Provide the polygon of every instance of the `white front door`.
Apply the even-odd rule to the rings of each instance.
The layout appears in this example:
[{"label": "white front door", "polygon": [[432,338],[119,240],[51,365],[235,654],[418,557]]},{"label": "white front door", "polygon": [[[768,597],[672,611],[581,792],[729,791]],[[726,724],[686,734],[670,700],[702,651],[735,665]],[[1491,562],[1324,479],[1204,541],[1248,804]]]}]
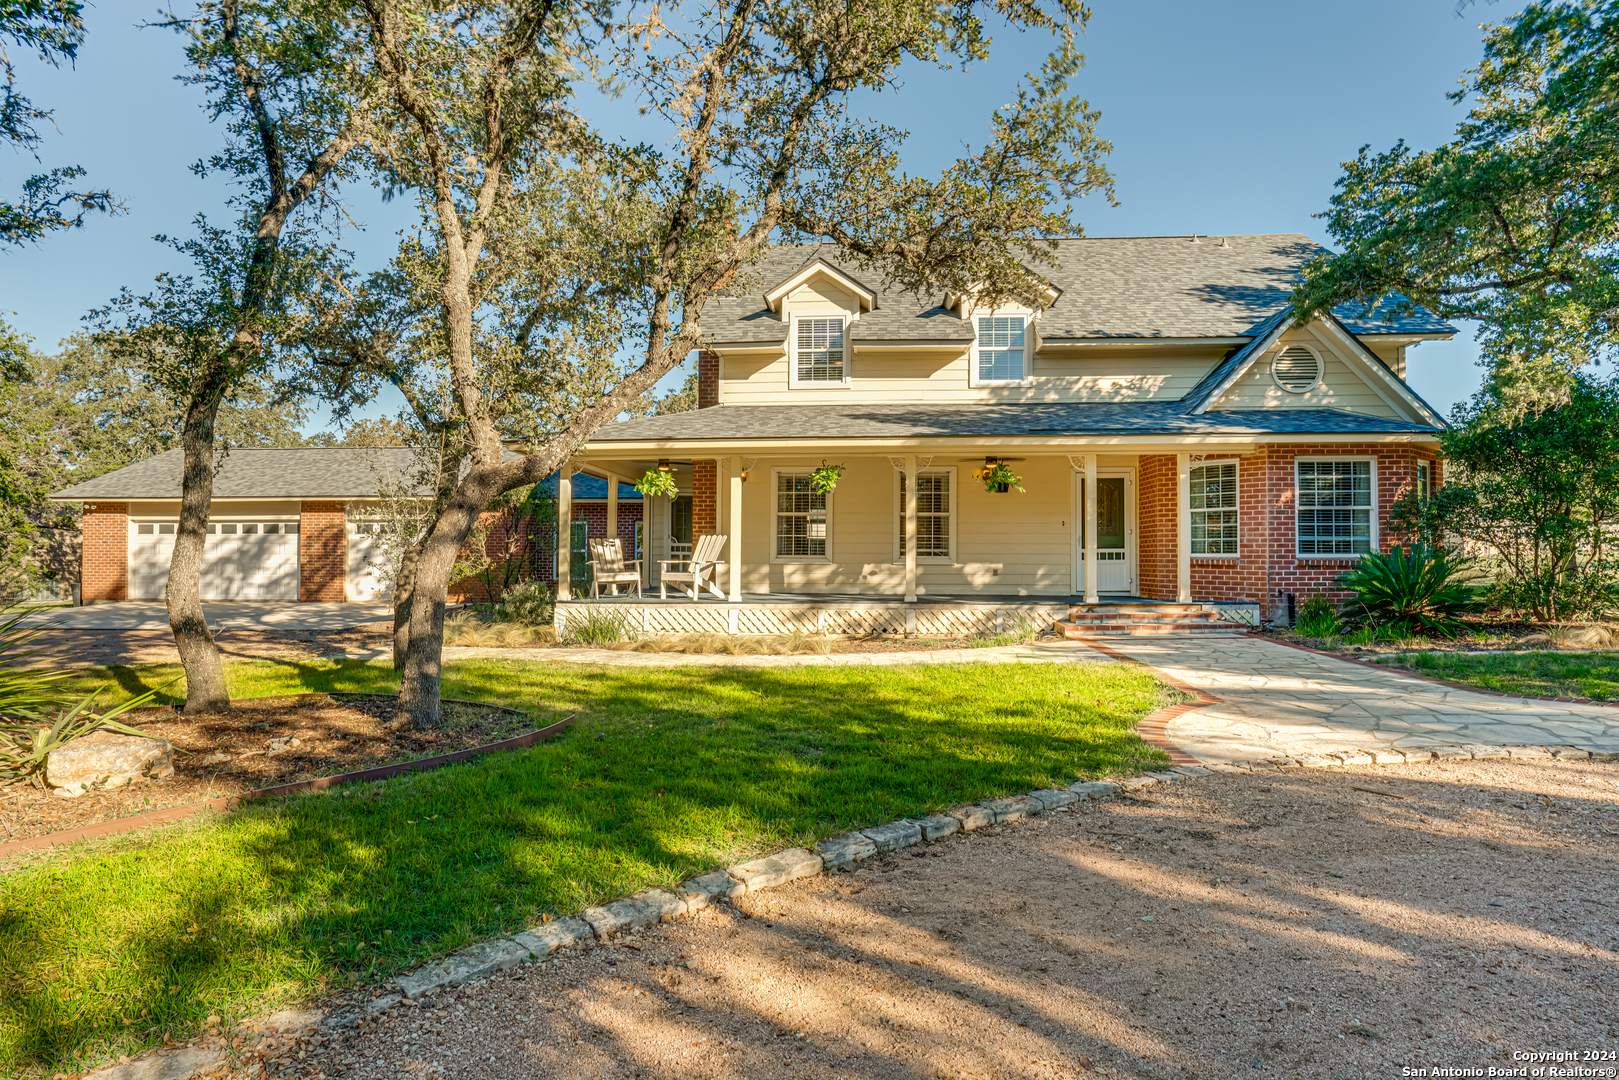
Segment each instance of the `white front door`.
[{"label": "white front door", "polygon": [[[1097,514],[1097,593],[1132,594],[1136,591],[1136,504],[1135,471],[1131,469],[1102,469],[1098,471]],[[1074,476],[1073,507],[1075,526],[1073,530],[1075,592],[1081,594],[1086,591],[1084,514],[1085,476],[1077,471]]]}]

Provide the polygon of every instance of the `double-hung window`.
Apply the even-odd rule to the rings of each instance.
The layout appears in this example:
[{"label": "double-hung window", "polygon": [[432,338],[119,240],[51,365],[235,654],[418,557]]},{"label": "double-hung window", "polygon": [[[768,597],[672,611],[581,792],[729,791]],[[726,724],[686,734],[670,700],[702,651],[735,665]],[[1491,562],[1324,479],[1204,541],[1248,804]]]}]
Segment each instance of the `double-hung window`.
[{"label": "double-hung window", "polygon": [[1238,555],[1238,466],[1236,462],[1224,462],[1193,467],[1190,480],[1191,550],[1192,555]]},{"label": "double-hung window", "polygon": [[814,490],[810,483],[810,472],[782,471],[776,472],[774,557],[781,560],[810,559],[825,559],[828,555],[829,514],[828,495]]},{"label": "double-hung window", "polygon": [[1433,494],[1431,480],[1430,463],[1418,463],[1416,467],[1416,495],[1424,503],[1428,501]]},{"label": "double-hung window", "polygon": [[827,317],[801,317],[794,320],[795,335],[792,382],[794,386],[842,386],[848,384],[848,368],[845,336],[845,319],[841,316]]},{"label": "double-hung window", "polygon": [[[918,472],[917,481],[917,555],[919,559],[949,561],[953,560],[952,483],[954,469]],[[905,550],[905,506],[908,492],[905,474],[901,471],[898,475],[898,495],[896,529],[896,562],[903,562]]]},{"label": "double-hung window", "polygon": [[1367,553],[1374,548],[1374,488],[1373,461],[1366,459],[1345,460],[1300,460],[1296,462],[1297,492],[1297,534],[1298,554],[1302,556],[1352,556]]},{"label": "double-hung window", "polygon": [[976,320],[977,348],[974,360],[974,382],[978,384],[995,383],[1022,383],[1028,378],[1026,352],[1027,316],[1020,315],[979,315]]}]

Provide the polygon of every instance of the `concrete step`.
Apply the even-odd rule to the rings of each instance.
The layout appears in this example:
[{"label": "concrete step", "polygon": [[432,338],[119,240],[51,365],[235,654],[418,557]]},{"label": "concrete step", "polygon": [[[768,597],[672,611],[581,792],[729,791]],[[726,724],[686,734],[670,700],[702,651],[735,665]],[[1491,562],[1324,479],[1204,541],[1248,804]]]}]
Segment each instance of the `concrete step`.
[{"label": "concrete step", "polygon": [[1177,619],[1193,621],[1212,621],[1218,618],[1217,612],[1199,609],[1175,611],[1152,608],[1144,608],[1137,610],[1099,610],[1081,607],[1070,609],[1069,621],[1102,621],[1109,622],[1130,621],[1153,622],[1168,619]]},{"label": "concrete step", "polygon": [[1248,628],[1238,623],[1165,619],[1153,622],[1083,622],[1059,621],[1054,624],[1057,632],[1065,638],[1077,640],[1095,637],[1118,637],[1159,636],[1189,634],[1206,635],[1233,635],[1246,633]]},{"label": "concrete step", "polygon": [[1104,602],[1095,604],[1083,604],[1071,605],[1071,613],[1097,613],[1127,615],[1150,615],[1154,616],[1175,615],[1214,615],[1213,610],[1201,604],[1145,603],[1111,603]]}]

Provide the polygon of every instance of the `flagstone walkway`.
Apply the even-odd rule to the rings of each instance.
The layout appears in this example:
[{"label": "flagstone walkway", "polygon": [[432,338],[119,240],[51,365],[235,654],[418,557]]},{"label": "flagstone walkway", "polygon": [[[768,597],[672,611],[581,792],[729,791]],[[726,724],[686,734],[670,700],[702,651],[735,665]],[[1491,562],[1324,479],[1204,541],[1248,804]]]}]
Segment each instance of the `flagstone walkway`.
[{"label": "flagstone walkway", "polygon": [[1310,653],[1257,638],[1182,638],[1108,640],[1111,648],[1221,699],[1219,704],[1186,712],[1166,723],[1168,741],[1205,762],[1242,761],[1353,750],[1397,749],[1466,744],[1507,745],[1568,745],[1591,751],[1619,752],[1619,708],[1496,696],[1463,690]]}]

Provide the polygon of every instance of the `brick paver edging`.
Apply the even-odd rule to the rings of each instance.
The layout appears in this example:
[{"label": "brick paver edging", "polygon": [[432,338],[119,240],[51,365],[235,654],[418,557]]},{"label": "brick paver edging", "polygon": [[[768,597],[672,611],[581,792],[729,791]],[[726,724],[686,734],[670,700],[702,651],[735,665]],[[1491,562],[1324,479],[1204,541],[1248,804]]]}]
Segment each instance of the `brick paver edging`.
[{"label": "brick paver edging", "polygon": [[[0,860],[32,850],[121,834],[172,823],[207,811],[228,812],[248,801],[320,790],[343,784],[385,779],[409,772],[429,770],[464,761],[489,753],[515,750],[533,746],[570,727],[576,721],[576,715],[571,715],[555,724],[496,742],[436,756],[258,789],[238,794],[50,833],[0,845]],[[443,699],[445,703],[474,705],[524,715],[507,707],[454,699]],[[341,697],[388,697],[392,695],[346,694]],[[306,695],[289,695],[289,698],[305,700],[324,695]],[[253,701],[269,701],[275,698],[260,698]]]},{"label": "brick paver edging", "polygon": [[1509,693],[1419,674],[1370,661],[1347,657],[1339,654],[1273,638],[1266,637],[1262,639],[1282,646],[1387,673],[1474,693],[1510,699],[1591,705],[1613,708],[1619,708],[1619,701],[1593,699],[1577,697],[1562,697]]},{"label": "brick paver edging", "polygon": [[1085,644],[1118,662],[1149,668],[1159,678],[1179,691],[1192,695],[1195,700],[1162,707],[1150,713],[1137,723],[1136,732],[1143,741],[1166,752],[1176,765],[1198,765],[1201,760],[1176,746],[1167,737],[1167,722],[1192,710],[1223,703],[1220,699],[1159,669],[1116,650],[1094,639],[1082,639]]}]

